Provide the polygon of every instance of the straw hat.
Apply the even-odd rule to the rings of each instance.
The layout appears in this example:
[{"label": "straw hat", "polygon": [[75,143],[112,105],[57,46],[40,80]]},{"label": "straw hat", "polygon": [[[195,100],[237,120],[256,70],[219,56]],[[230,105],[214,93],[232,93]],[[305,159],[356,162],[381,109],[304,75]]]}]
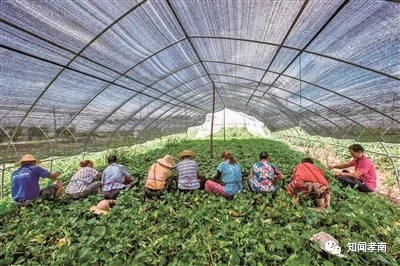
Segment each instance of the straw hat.
[{"label": "straw hat", "polygon": [[33,155],[29,154],[24,154],[26,155],[22,156],[21,160],[19,162],[15,163],[16,166],[20,166],[23,162],[26,162],[35,161],[35,165],[37,165],[41,163],[41,161],[36,159]]},{"label": "straw hat", "polygon": [[164,158],[158,159],[157,162],[167,167],[172,168],[170,167],[175,167],[175,164],[171,155],[165,155]]},{"label": "straw hat", "polygon": [[177,154],[177,156],[180,160],[182,157],[186,157],[186,156],[194,158],[196,155],[196,153],[188,150],[184,150]]},{"label": "straw hat", "polygon": [[91,206],[89,210],[96,214],[107,214],[109,213],[111,208],[110,207],[108,200],[102,200],[96,205],[98,206]]}]

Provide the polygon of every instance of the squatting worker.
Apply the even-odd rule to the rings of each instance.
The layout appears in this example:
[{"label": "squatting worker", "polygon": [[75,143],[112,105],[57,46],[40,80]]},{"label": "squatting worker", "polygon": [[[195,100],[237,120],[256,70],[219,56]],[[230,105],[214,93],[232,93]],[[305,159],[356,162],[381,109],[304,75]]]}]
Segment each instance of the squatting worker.
[{"label": "squatting worker", "polygon": [[351,186],[352,188],[356,186],[358,191],[363,192],[372,192],[376,189],[377,183],[377,176],[376,172],[375,167],[372,161],[364,155],[364,148],[359,144],[353,144],[348,148],[350,153],[353,158],[350,162],[344,164],[330,165],[327,167],[330,169],[336,168],[338,169],[342,169],[354,166],[355,172],[350,172],[346,170],[342,171],[336,171],[335,174],[341,182],[343,187]]},{"label": "squatting worker", "polygon": [[[35,200],[39,198],[46,200],[58,198],[62,190],[62,184],[61,180],[57,180],[60,174],[59,172],[51,173],[47,170],[37,165],[41,163],[41,161],[36,159],[32,154],[25,154],[15,165],[21,167],[11,173],[11,193],[14,204],[18,207],[31,205],[30,204]],[[39,177],[52,179],[56,181],[51,185],[40,189],[39,182]]]}]

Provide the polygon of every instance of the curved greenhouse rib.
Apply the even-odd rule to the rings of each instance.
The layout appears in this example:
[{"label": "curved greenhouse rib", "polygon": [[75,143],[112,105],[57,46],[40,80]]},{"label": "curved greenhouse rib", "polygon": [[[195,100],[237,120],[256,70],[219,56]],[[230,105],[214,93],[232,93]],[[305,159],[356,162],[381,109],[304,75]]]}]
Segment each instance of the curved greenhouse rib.
[{"label": "curved greenhouse rib", "polygon": [[[147,1],[148,0],[143,0],[123,14],[109,25],[105,28],[90,41],[71,59],[70,60],[66,66],[60,71],[56,75],[49,83],[39,95],[36,99],[18,124],[16,128],[13,133],[12,138],[13,138],[22,124],[29,114],[33,109],[36,104],[50,87],[67,68],[70,64],[72,64],[77,57],[86,50],[87,46],[88,47],[114,25],[116,24],[125,17],[132,12],[137,8]],[[9,150],[10,142],[9,143],[6,152]]]},{"label": "curved greenhouse rib", "polygon": [[[348,100],[356,103],[381,115],[400,124],[400,120],[396,119],[396,118],[382,112],[363,103],[359,101],[353,99],[347,96],[332,90],[319,85],[313,83],[303,79],[300,80],[299,78],[285,74],[281,73],[282,72],[269,71],[270,73],[277,74],[281,74],[281,76],[287,77],[313,86],[344,98]],[[253,66],[232,63],[217,61],[203,61],[206,62],[221,64],[235,65],[237,66],[246,67],[258,70],[263,70],[262,68],[258,68]],[[235,76],[231,76],[237,78],[242,78]],[[261,84],[268,85],[270,84],[263,83]],[[215,75],[222,75],[220,74],[212,74]],[[250,80],[255,82],[257,81],[255,80]]]},{"label": "curved greenhouse rib", "polygon": [[[45,62],[56,65],[75,72],[79,73],[83,75],[88,76],[101,81],[102,81],[109,84],[108,85],[91,99],[84,107],[87,107],[94,99],[96,97],[108,87],[108,86],[113,85],[127,90],[132,91],[138,94],[144,95],[147,97],[164,102],[167,104],[172,104],[166,100],[162,100],[154,96],[150,95],[147,94],[137,90],[126,87],[116,83],[113,81],[109,81],[105,79],[77,70],[68,66],[65,66],[55,62],[29,54],[25,52],[0,44],[0,47],[10,50],[14,52],[38,59]],[[198,107],[185,103],[186,106],[191,106],[197,109],[198,109],[202,110]],[[29,113],[31,109],[27,112],[27,113],[24,118],[24,120]],[[9,150],[10,144],[7,147],[6,153]],[[57,138],[62,134],[64,130],[62,130]],[[19,127],[22,124],[23,120],[19,123]],[[70,120],[68,126],[72,121],[74,120]],[[167,93],[163,93],[164,96]],[[171,98],[173,97],[166,95]],[[33,105],[30,107],[33,108]],[[14,135],[16,131],[15,130]],[[80,112],[82,111],[81,109]],[[76,116],[78,115],[77,113]]]},{"label": "curved greenhouse rib", "polygon": [[[340,128],[343,132],[344,131],[341,127],[327,118],[303,106],[301,107],[305,109],[308,111],[309,111],[317,116],[321,117],[322,118],[332,124],[336,126],[336,128]],[[289,100],[276,95],[275,94],[267,93],[268,95],[272,96],[272,100],[275,97],[300,107],[300,106],[298,103],[290,101]],[[247,86],[230,83],[224,82],[216,82],[219,83],[224,84],[233,85],[241,87],[248,88]],[[303,97],[303,98],[308,100],[319,105],[329,110],[331,110],[331,109],[325,106],[313,101],[308,99],[308,98]],[[274,88],[280,89],[293,94],[300,97],[300,95],[293,92],[288,91],[274,86]],[[281,106],[283,107],[295,113],[298,117],[300,115],[296,112],[286,107],[287,106]],[[249,93],[243,92],[240,93],[248,94]],[[329,132],[329,130],[324,130],[327,132]],[[261,98],[260,98],[261,100],[263,99]],[[267,100],[269,99],[264,99]]]},{"label": "curved greenhouse rib", "polygon": [[[187,33],[181,22],[178,17],[170,2],[170,0],[166,0],[169,7],[176,20],[180,26],[185,36],[188,40],[192,48],[192,49],[196,55],[202,66],[207,74],[208,74],[208,72],[201,59],[190,38],[188,38],[188,34]],[[225,105],[221,96],[218,91],[216,91],[223,105]],[[210,76],[208,76],[211,81],[212,83],[212,80]]]},{"label": "curved greenhouse rib", "polygon": [[[339,62],[354,66],[377,74],[391,78],[391,79],[400,80],[400,77],[395,76],[388,73],[377,70],[369,67],[351,62],[346,60],[331,56],[311,51],[307,50],[302,51],[302,49],[285,45],[282,45],[282,48],[286,48],[292,50],[300,52],[307,53],[321,57],[330,59]],[[206,36],[197,36],[192,35],[194,36],[190,36],[187,38],[194,39],[215,39],[230,40],[248,42],[269,45],[278,47],[279,45],[278,44],[262,41],[250,39],[237,38],[231,37]],[[205,59],[203,62],[207,62]],[[264,69],[260,69],[264,71],[266,70]],[[280,72],[278,73],[282,73],[284,72]]]},{"label": "curved greenhouse rib", "polygon": [[[173,108],[170,108],[154,120],[151,124],[152,124],[157,120],[162,117],[162,115],[170,111]],[[319,128],[321,128],[327,133],[329,133],[329,130],[326,129],[322,126],[317,123],[318,122],[312,121],[313,122],[319,125]],[[334,123],[330,121],[331,120],[325,118],[321,116],[321,118],[322,118],[335,125],[340,128],[340,126],[338,126]],[[283,107],[289,110],[290,112],[294,112],[296,117],[298,114],[286,107]],[[144,120],[150,116],[150,115],[154,113],[154,111],[147,115],[144,119],[143,117]],[[148,124],[145,128],[145,129],[143,129],[141,134],[144,132],[147,127],[149,127],[149,125]],[[289,102],[298,106],[299,106],[297,103],[289,101]],[[135,129],[134,126],[132,129],[128,131],[130,135],[130,133],[131,131]],[[314,112],[306,108],[304,108],[312,112]],[[315,115],[319,116],[321,115],[317,114]],[[276,95],[270,94],[274,96]],[[283,99],[287,101],[289,100]],[[246,86],[241,86],[244,87]],[[314,127],[309,127],[312,128]],[[239,86],[238,84],[237,86]]]},{"label": "curved greenhouse rib", "polygon": [[[270,88],[274,85],[281,75],[283,73],[293,64],[302,53],[318,36],[329,24],[340,12],[349,2],[349,0],[345,0],[323,25],[317,32],[301,50],[292,60],[292,61],[288,63],[285,69],[281,71],[281,74],[277,76],[270,86],[264,93],[268,92]],[[253,94],[249,99],[245,106],[247,106],[254,94],[258,89],[258,88],[262,81],[265,75],[269,70],[269,69],[272,64],[272,61],[266,70],[264,74],[255,90]],[[279,50],[282,47],[280,46]]]},{"label": "curved greenhouse rib", "polygon": [[[246,104],[246,106],[247,106],[253,97],[254,95],[258,90],[258,88],[266,75],[268,72],[275,59],[283,46],[283,45],[290,34],[292,30],[295,26],[301,15],[306,7],[308,3],[308,0],[305,0],[300,10],[297,14],[291,25],[286,33],[274,55],[270,61],[267,67],[264,71],[264,74],[263,74],[258,82],[258,84],[249,98]],[[317,35],[320,33],[318,31]],[[315,37],[311,39],[314,39],[316,36],[313,36]],[[276,80],[280,77],[278,76]],[[337,13],[335,12],[334,16]],[[289,63],[290,67],[291,63]]]},{"label": "curved greenhouse rib", "polygon": [[[353,122],[353,125],[357,124],[359,126],[369,132],[371,136],[373,136],[382,146],[381,140],[374,134],[368,129],[364,126],[352,119],[330,108],[316,102],[310,99],[303,96],[302,97],[302,98],[326,108],[328,110],[343,117],[352,122]],[[293,94],[300,97],[300,95],[296,93],[290,91],[274,86],[274,88]],[[283,101],[287,101],[290,102],[286,99],[276,95],[267,92],[266,94],[276,97],[283,100]],[[220,83],[238,86],[245,87],[247,87],[246,86],[235,84],[224,82],[218,82]],[[301,106],[300,105],[296,104],[297,106]],[[303,105],[302,108],[305,108]],[[324,118],[325,119],[329,121],[328,119]],[[295,103],[291,102],[292,103],[294,104]],[[311,112],[315,113],[312,111],[311,111]],[[244,93],[246,92],[241,92]]]},{"label": "curved greenhouse rib", "polygon": [[[125,74],[130,71],[142,63],[152,58],[161,52],[173,46],[182,42],[183,41],[187,40],[187,38],[183,38],[164,47],[156,52],[145,58],[140,61],[122,73],[119,72],[114,69],[87,57],[81,54],[78,54],[72,50],[53,42],[38,35],[33,32],[29,31],[18,26],[1,18],[0,17],[0,21],[14,28],[19,30],[54,46],[86,60],[96,65],[115,73],[120,76],[114,80],[114,82],[121,77],[125,77],[126,78],[134,81],[145,86],[147,88],[141,92],[143,93],[146,89],[150,88],[160,93],[162,93],[161,91],[141,82]],[[62,67],[66,67],[51,61],[46,61],[50,63],[56,64]],[[4,48],[8,48],[9,50],[13,50],[13,48],[9,48],[4,46]],[[36,58],[43,61],[45,60],[38,57]],[[191,106],[194,108],[199,108],[195,106]],[[36,56],[30,55],[32,58]],[[69,70],[73,70],[70,67]],[[169,96],[172,98],[174,97]],[[30,54],[25,54],[28,55]],[[201,61],[196,61],[199,62]]]}]

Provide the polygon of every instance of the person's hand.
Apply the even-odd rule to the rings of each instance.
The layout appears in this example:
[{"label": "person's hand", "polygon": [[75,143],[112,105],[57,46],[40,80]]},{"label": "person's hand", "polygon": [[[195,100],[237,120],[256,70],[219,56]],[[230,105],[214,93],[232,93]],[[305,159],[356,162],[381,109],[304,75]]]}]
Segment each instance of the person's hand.
[{"label": "person's hand", "polygon": [[336,167],[333,166],[335,165],[330,164],[329,166],[328,164],[328,169],[330,170]]},{"label": "person's hand", "polygon": [[56,185],[58,188],[62,187],[62,181],[61,180],[57,180],[53,182],[53,185]]},{"label": "person's hand", "polygon": [[326,193],[325,195],[325,199],[324,208],[328,208],[330,204],[330,201],[331,197],[330,193]]},{"label": "person's hand", "polygon": [[338,177],[338,176],[342,175],[342,172],[338,171],[335,171],[334,174],[334,176]]}]

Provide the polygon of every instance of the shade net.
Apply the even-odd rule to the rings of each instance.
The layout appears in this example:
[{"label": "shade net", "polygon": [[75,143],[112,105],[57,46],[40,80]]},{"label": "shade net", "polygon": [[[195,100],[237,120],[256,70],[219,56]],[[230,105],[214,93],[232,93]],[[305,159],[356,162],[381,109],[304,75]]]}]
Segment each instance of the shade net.
[{"label": "shade net", "polygon": [[1,96],[0,101],[0,157],[5,161],[14,161],[27,151],[39,156],[86,152],[139,143],[166,135],[185,132],[189,127],[204,123],[207,114],[227,108],[254,116],[274,132],[294,128],[299,126],[309,134],[367,141],[400,142],[400,27],[399,23],[400,5],[392,1],[349,1],[329,0],[299,1],[295,0],[279,1],[251,0],[245,1],[209,0],[49,1],[0,1]]}]

